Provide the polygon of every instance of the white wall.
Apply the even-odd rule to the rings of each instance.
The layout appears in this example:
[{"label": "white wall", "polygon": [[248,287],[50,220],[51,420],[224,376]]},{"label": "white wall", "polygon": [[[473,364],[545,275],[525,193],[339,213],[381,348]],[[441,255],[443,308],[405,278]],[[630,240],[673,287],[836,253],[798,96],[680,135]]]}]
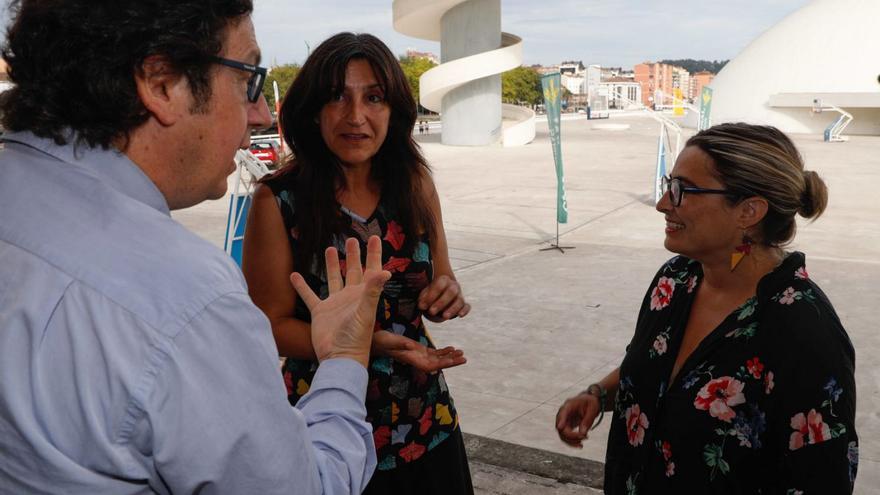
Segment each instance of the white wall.
[{"label": "white wall", "polygon": [[[774,125],[787,133],[820,133],[835,117],[830,113],[812,115],[808,106],[801,108],[774,108],[769,105],[770,96],[779,93],[880,93],[880,86],[877,79],[880,74],[880,30],[877,23],[880,18],[880,0],[814,0],[757,38],[722,70],[710,85],[713,90],[712,123],[738,121]],[[880,108],[854,109],[855,120],[845,133],[880,135]],[[835,104],[826,98],[825,103]]]}]

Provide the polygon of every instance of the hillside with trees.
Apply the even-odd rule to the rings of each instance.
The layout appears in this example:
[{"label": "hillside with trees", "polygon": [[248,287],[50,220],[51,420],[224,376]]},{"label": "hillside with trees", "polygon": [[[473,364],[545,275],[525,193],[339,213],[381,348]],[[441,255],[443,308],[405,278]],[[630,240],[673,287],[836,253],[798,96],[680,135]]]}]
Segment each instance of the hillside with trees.
[{"label": "hillside with trees", "polygon": [[661,63],[677,66],[683,68],[692,74],[697,72],[708,71],[717,74],[726,65],[729,60],[717,61],[686,59],[668,60],[662,60]]}]

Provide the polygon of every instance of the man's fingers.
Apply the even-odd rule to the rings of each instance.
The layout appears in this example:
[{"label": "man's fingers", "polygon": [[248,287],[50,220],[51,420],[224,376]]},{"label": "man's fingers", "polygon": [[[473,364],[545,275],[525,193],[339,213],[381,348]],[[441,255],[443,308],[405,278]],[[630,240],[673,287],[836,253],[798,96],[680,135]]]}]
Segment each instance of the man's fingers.
[{"label": "man's fingers", "polygon": [[368,239],[367,248],[366,267],[366,271],[380,271],[382,268],[382,246],[381,241],[378,236],[373,235]]},{"label": "man's fingers", "polygon": [[376,272],[373,271],[365,273],[364,280],[366,293],[372,298],[378,298],[382,291],[386,282],[391,278],[391,272],[383,270]]},{"label": "man's fingers", "polygon": [[330,247],[325,250],[325,261],[327,273],[328,286],[329,294],[333,294],[343,288],[343,282],[337,250],[333,247]]},{"label": "man's fingers", "polygon": [[461,310],[460,309],[457,315],[459,317],[464,317],[469,313],[471,309],[471,305],[467,303],[465,303]]},{"label": "man's fingers", "polygon": [[291,274],[290,279],[292,285],[299,295],[310,311],[320,302],[320,298],[313,292],[300,273],[295,272]]},{"label": "man's fingers", "polygon": [[363,272],[360,255],[360,247],[358,241],[353,238],[348,238],[346,241],[346,266],[347,270],[346,277],[346,285],[353,285],[360,284],[363,279]]}]

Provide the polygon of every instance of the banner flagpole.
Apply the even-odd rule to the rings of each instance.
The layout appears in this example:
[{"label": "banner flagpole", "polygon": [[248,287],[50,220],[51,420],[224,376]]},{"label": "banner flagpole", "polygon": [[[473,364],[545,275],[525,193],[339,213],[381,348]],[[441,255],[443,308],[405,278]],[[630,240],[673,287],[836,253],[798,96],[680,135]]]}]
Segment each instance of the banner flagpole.
[{"label": "banner flagpole", "polygon": [[557,72],[542,76],[541,81],[549,129],[557,179],[557,203],[556,234],[555,243],[551,242],[549,247],[540,249],[540,251],[555,250],[565,253],[565,249],[574,249],[574,246],[561,246],[559,240],[559,223],[567,223],[567,203],[564,185],[564,173],[561,150],[561,74]]}]

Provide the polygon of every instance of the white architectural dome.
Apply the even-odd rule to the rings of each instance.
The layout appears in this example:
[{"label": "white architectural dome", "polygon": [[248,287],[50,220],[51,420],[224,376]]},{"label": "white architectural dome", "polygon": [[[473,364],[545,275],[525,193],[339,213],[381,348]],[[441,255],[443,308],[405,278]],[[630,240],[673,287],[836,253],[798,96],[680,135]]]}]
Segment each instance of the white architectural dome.
[{"label": "white architectural dome", "polygon": [[724,68],[709,86],[713,89],[712,123],[741,121],[758,124],[770,124],[790,133],[819,133],[837,117],[836,113],[811,114],[812,100],[819,99],[824,104],[838,106],[851,113],[855,120],[846,130],[846,134],[880,135],[880,28],[880,0],[814,0],[758,37]]}]

